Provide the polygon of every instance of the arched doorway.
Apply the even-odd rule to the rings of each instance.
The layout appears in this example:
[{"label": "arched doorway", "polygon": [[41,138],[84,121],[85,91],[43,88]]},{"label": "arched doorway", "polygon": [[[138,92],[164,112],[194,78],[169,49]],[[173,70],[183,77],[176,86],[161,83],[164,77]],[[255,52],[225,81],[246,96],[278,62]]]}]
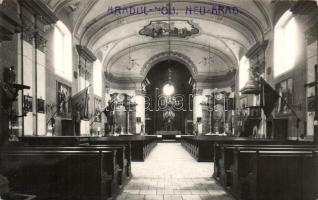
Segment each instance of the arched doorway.
[{"label": "arched doorway", "polygon": [[[159,131],[178,131],[182,134],[193,132],[191,127],[193,116],[192,105],[193,107],[192,98],[192,86],[188,81],[192,78],[191,74],[185,65],[177,61],[171,60],[170,61],[166,60],[156,64],[151,68],[146,76],[150,83],[146,88],[146,130],[145,132],[155,134]],[[165,85],[169,82],[169,77],[170,75],[171,84],[174,88],[173,94],[169,95],[164,94],[163,89]]]}]

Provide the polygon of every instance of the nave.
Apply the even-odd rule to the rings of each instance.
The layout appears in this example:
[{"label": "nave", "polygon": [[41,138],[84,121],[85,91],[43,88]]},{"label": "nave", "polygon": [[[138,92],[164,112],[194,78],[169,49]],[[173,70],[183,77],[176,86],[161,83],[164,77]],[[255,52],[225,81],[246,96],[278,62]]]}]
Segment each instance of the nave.
[{"label": "nave", "polygon": [[129,183],[124,188],[122,192],[118,197],[117,200],[142,199],[149,200],[202,200],[232,200],[234,199],[221,188],[212,177],[213,169],[213,163],[209,162],[198,162],[178,143],[158,143],[145,162],[132,162],[132,172],[133,176]]},{"label": "nave", "polygon": [[[105,200],[128,199],[231,199],[231,195],[237,200],[318,200],[318,0],[112,0],[0,0],[0,200]],[[162,143],[163,140],[174,140],[176,143]]]}]

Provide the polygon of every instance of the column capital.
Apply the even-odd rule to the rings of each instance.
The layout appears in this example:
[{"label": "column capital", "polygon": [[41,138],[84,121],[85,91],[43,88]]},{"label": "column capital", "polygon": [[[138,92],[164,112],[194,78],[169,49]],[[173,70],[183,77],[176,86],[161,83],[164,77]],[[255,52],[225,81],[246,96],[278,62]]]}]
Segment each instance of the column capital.
[{"label": "column capital", "polygon": [[135,92],[136,96],[145,96],[146,94],[146,92],[144,90],[140,89],[136,89]]},{"label": "column capital", "polygon": [[46,51],[46,47],[47,41],[40,33],[36,32],[35,31],[34,36],[37,49],[41,50],[40,51],[44,52]]},{"label": "column capital", "polygon": [[34,28],[30,26],[24,26],[23,28],[22,39],[32,45],[33,45],[34,32]]},{"label": "column capital", "polygon": [[202,95],[203,93],[203,89],[194,89],[193,91],[193,95],[197,96],[198,95]]}]

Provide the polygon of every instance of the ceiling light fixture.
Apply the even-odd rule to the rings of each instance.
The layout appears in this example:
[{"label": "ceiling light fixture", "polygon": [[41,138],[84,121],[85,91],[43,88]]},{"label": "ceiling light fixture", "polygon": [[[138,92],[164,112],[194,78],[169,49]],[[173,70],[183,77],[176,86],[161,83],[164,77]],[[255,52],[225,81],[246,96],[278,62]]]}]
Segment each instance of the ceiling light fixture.
[{"label": "ceiling light fixture", "polygon": [[169,75],[168,73],[168,83],[164,85],[163,90],[164,95],[168,96],[172,96],[170,95],[174,94],[174,92],[175,90],[171,80],[171,70],[169,67],[168,71]]},{"label": "ceiling light fixture", "polygon": [[[175,89],[172,83],[171,78],[171,65],[170,61],[171,53],[171,41],[170,37],[171,31],[171,17],[169,12],[168,17],[169,26],[168,37],[168,83],[164,85],[163,90],[164,95],[168,96],[172,96],[170,95],[174,94]],[[168,7],[171,8],[171,2],[169,1]]]}]

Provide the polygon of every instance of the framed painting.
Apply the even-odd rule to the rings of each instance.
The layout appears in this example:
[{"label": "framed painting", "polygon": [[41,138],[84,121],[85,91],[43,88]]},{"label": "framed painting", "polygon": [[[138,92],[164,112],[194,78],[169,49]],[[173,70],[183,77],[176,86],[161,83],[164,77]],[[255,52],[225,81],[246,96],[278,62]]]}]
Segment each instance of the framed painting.
[{"label": "framed painting", "polygon": [[67,85],[60,82],[57,82],[57,114],[60,116],[67,117],[71,112],[71,104],[70,100],[71,96],[71,87],[67,86]]},{"label": "framed painting", "polygon": [[40,113],[45,113],[45,100],[41,99],[37,99],[37,112]]},{"label": "framed painting", "polygon": [[292,97],[293,91],[293,79],[289,78],[288,78],[276,84],[276,90],[280,97],[279,97],[276,109],[277,116],[281,116],[290,114],[291,110],[290,111],[289,105],[292,105],[293,101],[292,102],[293,96]]},{"label": "framed painting", "polygon": [[309,96],[311,97],[307,97],[307,112],[314,112],[316,107],[315,104],[315,96]]},{"label": "framed painting", "polygon": [[23,103],[23,107],[24,113],[32,112],[33,110],[33,105],[32,107],[33,101],[33,97],[32,97],[28,95],[24,95]]}]

